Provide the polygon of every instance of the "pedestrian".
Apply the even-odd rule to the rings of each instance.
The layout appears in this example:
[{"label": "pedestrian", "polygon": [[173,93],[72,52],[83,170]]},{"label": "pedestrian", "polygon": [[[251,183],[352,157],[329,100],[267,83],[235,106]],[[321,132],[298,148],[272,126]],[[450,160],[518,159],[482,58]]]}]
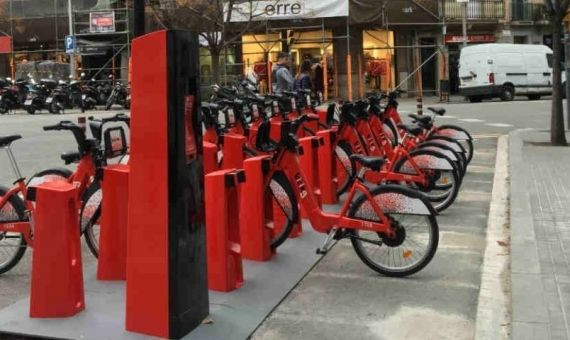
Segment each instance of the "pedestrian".
[{"label": "pedestrian", "polygon": [[296,90],[307,90],[305,89],[312,90],[311,69],[311,62],[309,59],[305,59],[302,63],[298,73],[296,76],[293,89]]},{"label": "pedestrian", "polygon": [[278,61],[274,67],[272,71],[272,84],[274,93],[280,93],[284,91],[292,91],[294,83],[294,79],[289,69],[290,63],[290,57],[289,53],[285,52],[280,52],[278,57]]}]

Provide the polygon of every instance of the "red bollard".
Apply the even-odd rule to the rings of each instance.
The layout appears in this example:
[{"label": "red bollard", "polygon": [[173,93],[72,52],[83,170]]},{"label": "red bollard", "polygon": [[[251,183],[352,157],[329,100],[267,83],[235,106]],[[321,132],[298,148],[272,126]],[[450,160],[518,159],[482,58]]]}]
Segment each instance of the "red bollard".
[{"label": "red bollard", "polygon": [[270,243],[273,236],[273,230],[271,226],[272,220],[272,212],[271,199],[265,195],[264,185],[268,180],[267,176],[271,166],[271,159],[267,156],[248,158],[244,162],[244,166],[246,181],[241,188],[241,194],[244,195],[240,201],[240,233],[242,256],[243,258],[256,261],[267,261],[276,253],[271,248]]},{"label": "red bollard", "polygon": [[217,145],[209,142],[203,141],[203,159],[204,175],[218,170],[219,169],[218,164],[218,149]]},{"label": "red bollard", "polygon": [[104,170],[104,175],[102,189],[103,191],[101,224],[97,273],[97,280],[126,280],[127,235],[128,209],[128,197],[129,165],[118,164],[107,166]]},{"label": "red bollard", "polygon": [[228,292],[240,288],[243,284],[243,270],[240,243],[239,213],[240,201],[237,186],[245,181],[245,174],[243,170],[220,170],[205,176],[205,196],[206,218],[207,254],[208,284],[210,290]]},{"label": "red bollard", "polygon": [[337,170],[334,155],[336,133],[331,130],[318,131],[317,136],[321,137],[323,141],[323,146],[318,149],[319,177],[322,203],[327,204],[334,204],[338,203],[337,191],[338,181],[336,171]]},{"label": "red bollard", "polygon": [[246,137],[234,134],[227,134],[222,136],[220,142],[222,145],[223,155],[223,159],[221,169],[239,169],[243,168],[244,155],[243,150],[246,141]]},{"label": "red bollard", "polygon": [[320,106],[316,108],[316,113],[319,117],[319,123],[323,124],[324,125],[328,125],[327,118],[327,107]]},{"label": "red bollard", "polygon": [[78,214],[79,204],[77,200],[77,189],[72,184],[61,181],[49,181],[31,189],[31,197],[35,196],[36,206],[34,216],[35,220],[30,301],[30,317],[45,318],[67,317],[75,315],[85,308],[82,266],[80,238],[78,223]]}]

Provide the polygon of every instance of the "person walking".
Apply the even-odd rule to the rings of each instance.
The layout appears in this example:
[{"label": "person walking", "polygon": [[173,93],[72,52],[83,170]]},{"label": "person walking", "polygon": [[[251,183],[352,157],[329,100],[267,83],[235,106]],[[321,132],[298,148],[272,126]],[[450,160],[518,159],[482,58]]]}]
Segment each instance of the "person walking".
[{"label": "person walking", "polygon": [[312,65],[310,59],[305,59],[302,63],[298,73],[296,76],[293,89],[296,90],[312,90],[311,69]]},{"label": "person walking", "polygon": [[289,69],[290,63],[290,57],[289,53],[285,52],[280,52],[278,58],[278,62],[274,67],[272,71],[272,82],[273,92],[278,94],[284,91],[292,91],[295,79],[293,77]]}]

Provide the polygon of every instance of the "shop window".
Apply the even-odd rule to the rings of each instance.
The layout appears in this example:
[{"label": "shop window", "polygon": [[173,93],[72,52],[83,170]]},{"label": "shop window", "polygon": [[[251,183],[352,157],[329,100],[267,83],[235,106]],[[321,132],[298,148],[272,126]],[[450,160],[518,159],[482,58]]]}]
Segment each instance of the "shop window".
[{"label": "shop window", "polygon": [[385,91],[395,86],[395,71],[393,67],[393,61],[395,57],[394,52],[394,35],[392,31],[378,30],[372,31],[364,31],[363,38],[363,51],[364,55],[363,66],[365,74],[365,91],[371,91],[380,90]]}]

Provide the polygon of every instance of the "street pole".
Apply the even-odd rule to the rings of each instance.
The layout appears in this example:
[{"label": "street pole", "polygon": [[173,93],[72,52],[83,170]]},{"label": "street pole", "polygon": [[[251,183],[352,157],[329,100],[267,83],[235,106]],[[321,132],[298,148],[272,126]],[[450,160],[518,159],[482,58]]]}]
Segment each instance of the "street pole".
[{"label": "street pole", "polygon": [[565,49],[565,69],[566,79],[565,84],[566,82],[565,90],[566,95],[567,117],[567,127],[569,131],[570,129],[570,74],[570,34],[568,31],[565,35],[564,43]]},{"label": "street pole", "polygon": [[[68,0],[68,7],[69,27],[69,34],[72,38],[74,36],[73,21],[72,0]],[[74,45],[74,49],[70,55],[70,76],[75,77],[75,46]],[[76,41],[75,44],[76,46]]]},{"label": "street pole", "polygon": [[462,19],[462,24],[463,42],[463,47],[466,47],[467,45],[467,2],[462,2],[462,8],[463,12]]},{"label": "street pole", "polygon": [[133,29],[134,37],[139,37],[145,33],[145,0],[133,0],[134,21],[134,25]]}]

